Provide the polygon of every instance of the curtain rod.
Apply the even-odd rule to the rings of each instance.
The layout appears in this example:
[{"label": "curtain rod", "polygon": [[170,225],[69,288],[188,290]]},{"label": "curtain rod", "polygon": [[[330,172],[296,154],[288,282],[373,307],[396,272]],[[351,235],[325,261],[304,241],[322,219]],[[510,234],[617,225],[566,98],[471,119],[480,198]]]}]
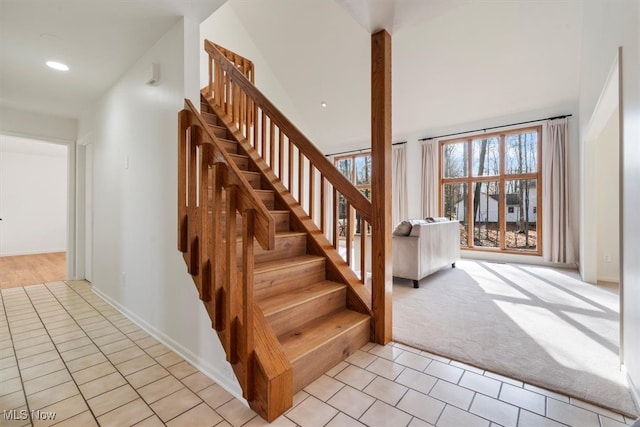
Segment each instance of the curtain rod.
[{"label": "curtain rod", "polygon": [[[357,149],[346,151],[328,154],[325,154],[325,157],[333,156],[338,155],[353,153],[366,151],[370,151],[370,148],[364,148],[360,149]],[[393,143],[392,146],[406,144],[407,142],[408,141],[405,141],[401,142]]]},{"label": "curtain rod", "polygon": [[546,120],[551,120],[572,117],[572,114],[566,114],[568,115],[563,115],[541,119],[526,121],[504,125],[490,127],[467,131],[448,134],[432,137],[427,137],[417,140],[420,141],[432,140],[446,137],[460,135],[482,131],[487,132],[485,131],[490,130],[525,124],[534,123]]}]

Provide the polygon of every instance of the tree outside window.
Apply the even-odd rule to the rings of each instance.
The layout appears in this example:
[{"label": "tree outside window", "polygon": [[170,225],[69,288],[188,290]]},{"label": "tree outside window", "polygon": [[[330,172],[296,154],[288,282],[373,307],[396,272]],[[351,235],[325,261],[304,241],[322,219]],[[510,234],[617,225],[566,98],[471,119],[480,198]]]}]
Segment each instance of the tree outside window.
[{"label": "tree outside window", "polygon": [[539,238],[542,224],[537,214],[541,200],[540,141],[541,127],[536,127],[441,142],[440,150],[440,205],[441,215],[461,222],[461,247],[466,249],[514,251],[520,253],[540,254]]}]

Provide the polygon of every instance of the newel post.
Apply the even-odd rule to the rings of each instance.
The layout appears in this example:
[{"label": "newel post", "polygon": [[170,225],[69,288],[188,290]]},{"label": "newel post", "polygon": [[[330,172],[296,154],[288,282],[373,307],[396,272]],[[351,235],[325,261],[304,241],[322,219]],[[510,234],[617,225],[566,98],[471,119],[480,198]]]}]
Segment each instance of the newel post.
[{"label": "newel post", "polygon": [[391,158],[392,154],[391,131],[391,36],[383,29],[372,35],[371,44],[371,124],[372,152],[372,222],[374,233],[372,237],[372,308],[374,315],[374,341],[380,344],[385,344],[392,340],[392,307],[391,224],[392,199],[391,188]]}]

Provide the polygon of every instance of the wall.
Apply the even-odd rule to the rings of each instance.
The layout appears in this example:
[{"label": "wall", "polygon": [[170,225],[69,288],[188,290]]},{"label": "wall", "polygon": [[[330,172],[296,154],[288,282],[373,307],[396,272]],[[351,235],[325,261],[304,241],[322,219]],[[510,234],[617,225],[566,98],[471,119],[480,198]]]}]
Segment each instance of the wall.
[{"label": "wall", "polygon": [[55,252],[62,252],[66,251],[67,229],[67,146],[20,138],[0,135],[0,218],[0,256],[19,255]]},{"label": "wall", "polygon": [[615,110],[596,142],[597,162],[595,174],[597,178],[595,191],[596,195],[597,227],[597,281],[619,282],[619,238],[620,234],[619,223],[619,134],[619,113]]},{"label": "wall", "polygon": [[18,110],[4,106],[0,106],[0,133],[10,135],[31,138],[45,141],[60,142],[68,142],[75,141],[77,136],[77,120]]},{"label": "wall", "polygon": [[[81,136],[90,135],[93,154],[93,287],[101,294],[229,390],[237,394],[239,388],[206,312],[177,248],[177,114],[183,107],[184,96],[197,100],[198,75],[197,60],[198,24],[183,19],[169,31],[129,69],[80,122]],[[159,63],[161,68],[160,84],[156,86],[145,86],[150,63]]]},{"label": "wall", "polygon": [[233,2],[227,2],[200,25],[200,86],[203,87],[208,84],[208,57],[203,48],[205,38],[235,52],[249,59],[254,63],[255,75],[255,85],[282,113],[300,129],[304,131],[305,127],[301,116],[295,107],[260,51],[243,25],[233,7]]},{"label": "wall", "polygon": [[581,131],[586,129],[617,53],[618,47],[622,45],[622,108],[620,112],[622,119],[621,185],[623,198],[621,231],[622,247],[622,264],[621,273],[622,293],[623,359],[624,367],[631,382],[636,404],[640,407],[640,316],[640,264],[637,257],[640,252],[640,229],[637,225],[637,217],[640,210],[640,193],[636,187],[640,179],[640,98],[640,6],[636,0],[616,0],[605,2],[584,2],[584,31],[580,99],[580,121]]}]

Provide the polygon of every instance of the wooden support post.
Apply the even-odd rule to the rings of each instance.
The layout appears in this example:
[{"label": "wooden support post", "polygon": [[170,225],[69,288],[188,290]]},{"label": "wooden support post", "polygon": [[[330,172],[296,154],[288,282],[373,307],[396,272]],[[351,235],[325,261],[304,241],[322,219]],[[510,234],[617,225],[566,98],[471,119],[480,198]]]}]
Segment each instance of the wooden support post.
[{"label": "wooden support post", "polygon": [[384,29],[372,35],[371,44],[371,86],[372,190],[372,222],[374,233],[372,237],[372,310],[374,314],[373,339],[380,344],[385,344],[392,340],[392,286],[391,263],[391,213],[392,209],[391,178],[391,158],[392,154],[391,133],[391,36]]}]

